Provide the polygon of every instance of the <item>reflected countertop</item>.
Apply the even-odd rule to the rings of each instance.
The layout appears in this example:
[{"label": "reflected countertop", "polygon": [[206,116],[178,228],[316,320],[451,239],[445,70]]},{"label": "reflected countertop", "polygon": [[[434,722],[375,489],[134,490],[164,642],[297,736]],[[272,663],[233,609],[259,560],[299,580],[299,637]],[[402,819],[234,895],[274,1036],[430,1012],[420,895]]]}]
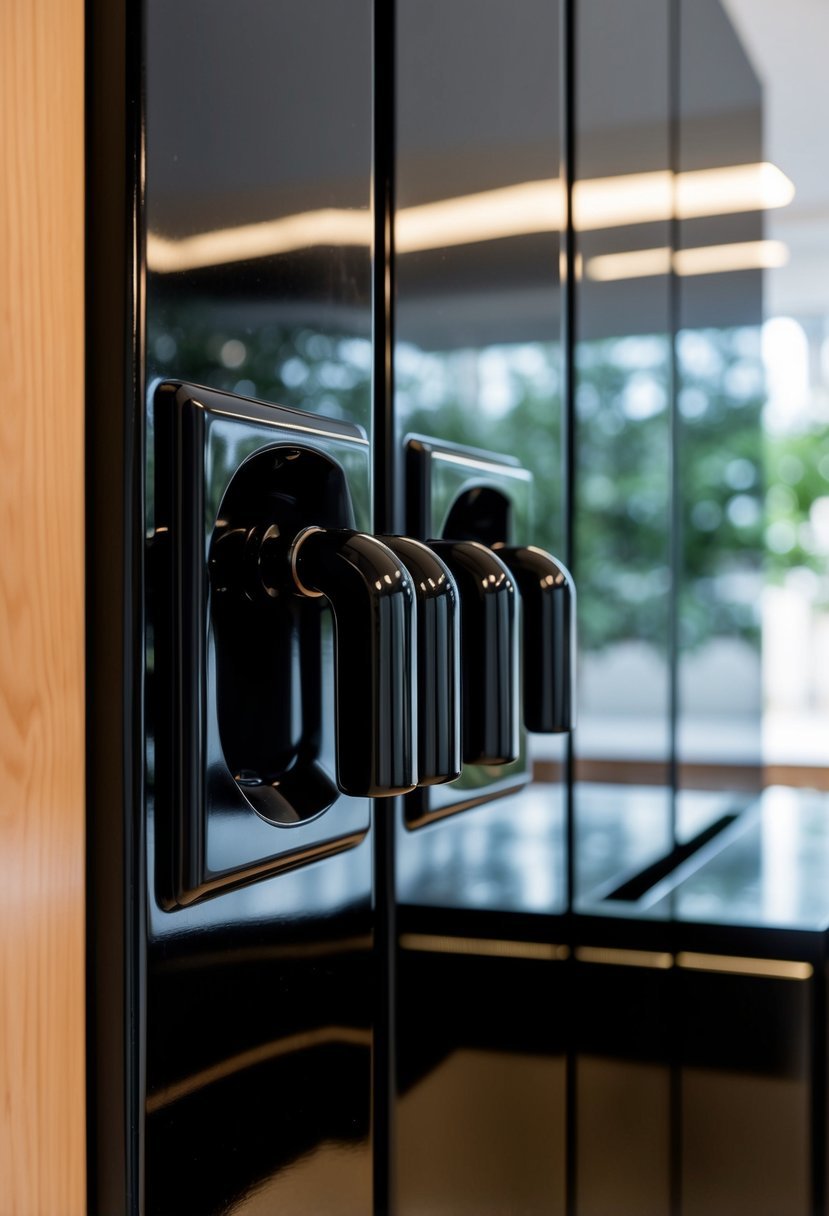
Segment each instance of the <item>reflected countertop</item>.
[{"label": "reflected countertop", "polygon": [[[611,899],[607,896],[635,873],[645,870],[668,851],[670,839],[669,792],[661,788],[584,784],[577,787],[576,848],[577,911],[592,917],[824,933],[829,929],[829,794],[772,787],[746,807],[744,797],[724,793],[684,792],[677,807],[680,838],[687,840],[724,816],[734,816],[726,829],[634,901]],[[497,913],[560,916],[566,911],[566,833],[563,789],[557,786],[535,785],[521,793],[414,832],[406,831],[398,849],[398,899],[405,905]]]},{"label": "reflected countertop", "polygon": [[723,848],[649,906],[645,915],[678,921],[824,932],[829,928],[829,794],[775,787],[768,789],[744,815],[738,829]]}]

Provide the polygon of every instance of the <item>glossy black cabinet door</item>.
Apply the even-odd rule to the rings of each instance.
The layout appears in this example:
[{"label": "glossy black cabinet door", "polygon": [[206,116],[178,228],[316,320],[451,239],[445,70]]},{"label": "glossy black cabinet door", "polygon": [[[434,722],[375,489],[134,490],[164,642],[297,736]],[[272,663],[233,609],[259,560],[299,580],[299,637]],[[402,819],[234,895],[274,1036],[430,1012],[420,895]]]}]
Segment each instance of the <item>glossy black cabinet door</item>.
[{"label": "glossy black cabinet door", "polygon": [[[567,907],[562,737],[528,735],[524,729],[521,695],[506,653],[484,646],[492,591],[515,583],[492,542],[537,546],[562,555],[565,547],[562,439],[564,358],[561,341],[564,178],[560,163],[563,78],[562,4],[528,0],[518,5],[491,0],[397,0],[396,15],[395,429],[408,506],[407,531],[431,542],[456,575],[461,597],[465,764],[458,781],[409,795],[397,820],[395,851],[397,909],[395,1102],[392,1142],[395,1210],[402,1216],[424,1212],[562,1214],[566,1204],[566,940],[560,920]],[[524,607],[514,588],[516,642]],[[483,512],[491,532],[469,530]]]},{"label": "glossy black cabinet door", "polygon": [[[374,1023],[372,812],[366,798],[342,796],[334,784],[334,640],[331,613],[314,600],[235,597],[218,589],[226,582],[219,545],[210,552],[213,608],[205,636],[215,645],[219,713],[206,795],[212,800],[201,868],[186,905],[167,899],[167,834],[160,772],[149,753],[143,1070],[147,1089],[135,1130],[143,1149],[146,1214],[245,1211],[366,1213],[372,1210],[371,1088]],[[370,491],[372,16],[370,0],[244,0],[145,1],[146,225],[147,528],[152,538],[170,522],[157,515],[165,401],[154,391],[158,379],[183,381],[284,407],[289,428],[270,441],[297,445],[283,448],[289,473],[249,472],[251,526],[272,509],[259,506],[274,494],[273,519],[303,524],[373,533]],[[374,761],[364,737],[372,670],[354,670],[375,634],[368,610],[349,620],[363,555],[350,553],[360,542],[340,539],[334,555],[310,538],[297,564],[302,578],[328,593],[338,619],[342,785],[364,794],[375,779],[410,787],[402,766],[387,774],[356,767]],[[234,467],[267,443],[267,424],[257,437],[234,419],[233,400],[201,397],[219,409],[203,468],[213,516],[201,523],[201,548],[191,555],[203,571],[213,523],[221,534],[245,523],[246,488],[231,481],[220,511],[216,505]],[[156,631],[165,604],[153,603],[148,617],[149,747],[164,728],[164,651]],[[341,470],[349,511],[339,514],[325,457]],[[398,706],[388,705],[377,725],[404,739]],[[399,570],[388,551],[365,541],[387,564],[372,579]],[[393,611],[385,615],[387,641],[404,626]],[[390,595],[376,613],[400,606]]]},{"label": "glossy black cabinet door", "polygon": [[[820,808],[745,807],[758,786],[759,648],[756,617],[760,523],[759,269],[710,271],[712,254],[761,242],[762,205],[737,212],[714,172],[763,168],[763,90],[726,0],[90,0],[89,254],[90,669],[98,704],[90,730],[90,1210],[103,1216],[287,1212],[288,1216],[671,1213],[822,1210],[825,1193],[825,922],[814,859],[829,847]],[[738,661],[728,692],[745,728],[733,749],[703,676],[727,649]],[[812,884],[790,884],[793,855],[810,858]]]}]

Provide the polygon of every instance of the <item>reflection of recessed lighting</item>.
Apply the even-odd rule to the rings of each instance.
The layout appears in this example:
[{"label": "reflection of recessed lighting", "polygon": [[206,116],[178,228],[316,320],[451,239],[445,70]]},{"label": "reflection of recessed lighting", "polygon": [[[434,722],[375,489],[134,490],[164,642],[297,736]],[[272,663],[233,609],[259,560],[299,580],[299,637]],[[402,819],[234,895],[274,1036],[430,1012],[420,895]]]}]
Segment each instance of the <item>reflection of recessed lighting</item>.
[{"label": "reflection of recessed lighting", "polygon": [[[579,181],[573,191],[573,221],[579,232],[630,225],[783,207],[794,197],[794,186],[782,172],[769,162],[674,173],[664,170]],[[562,230],[565,220],[565,197],[561,181],[549,178],[400,209],[395,217],[395,248],[401,254]],[[210,231],[174,241],[151,232],[147,239],[147,259],[151,270],[164,273],[237,262],[315,247],[371,246],[373,222],[368,211],[329,208],[238,227]]]},{"label": "reflection of recessed lighting", "polygon": [[668,246],[663,247],[596,256],[586,260],[586,278],[598,281],[611,281],[662,275],[668,273],[671,267],[671,252]]},{"label": "reflection of recessed lighting", "polygon": [[683,172],[673,175],[666,170],[576,182],[573,194],[574,225],[581,231],[594,230],[640,223],[667,221],[672,218],[683,219],[778,208],[791,203],[795,192],[792,182],[775,166],[768,162]]},{"label": "reflection of recessed lighting", "polygon": [[564,195],[559,180],[545,180],[524,183],[471,195],[452,198],[401,209],[397,214],[395,222],[395,249],[400,254],[487,241],[514,236],[560,231],[564,223]]},{"label": "reflection of recessed lighting", "polygon": [[757,241],[699,247],[675,251],[673,261],[677,274],[688,276],[751,269],[774,269],[786,265],[789,259],[789,249],[783,241],[767,239]]},{"label": "reflection of recessed lighting", "polygon": [[794,185],[782,171],[772,164],[766,162],[755,164],[700,170],[678,174],[676,180],[676,215],[680,219],[783,207],[791,203],[795,193]]},{"label": "reflection of recessed lighting", "polygon": [[788,247],[782,242],[774,239],[706,246],[675,251],[672,258],[670,248],[664,247],[597,256],[589,259],[586,264],[586,277],[595,281],[616,281],[667,274],[672,266],[677,275],[688,276],[756,269],[769,269],[781,267],[787,263],[789,254]]},{"label": "reflection of recessed lighting", "polygon": [[368,210],[328,209],[296,214],[274,220],[217,230],[213,230],[174,240],[149,232],[147,239],[147,259],[150,269],[160,273],[165,273],[233,263],[320,246],[365,246],[371,243],[372,219]]}]

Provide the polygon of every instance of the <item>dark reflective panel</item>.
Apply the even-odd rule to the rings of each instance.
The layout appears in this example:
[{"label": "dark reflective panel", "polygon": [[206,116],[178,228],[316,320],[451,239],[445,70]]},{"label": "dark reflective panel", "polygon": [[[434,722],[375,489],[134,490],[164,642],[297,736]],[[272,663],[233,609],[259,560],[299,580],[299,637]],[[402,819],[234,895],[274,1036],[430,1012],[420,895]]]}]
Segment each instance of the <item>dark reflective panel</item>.
[{"label": "dark reflective panel", "polygon": [[[746,1213],[765,1210],[802,1216],[822,1209],[811,1204],[809,1189],[810,1007],[814,999],[808,964],[790,963],[796,978],[782,973],[739,970],[749,960],[681,951],[675,956],[640,936],[637,949],[586,946],[577,951],[573,998],[576,1018],[579,1159],[577,1185],[578,1213],[630,1212],[665,1216],[678,1210],[675,1195],[681,1187],[682,1211]],[[629,944],[638,939],[628,931]]]},{"label": "dark reflective panel", "polygon": [[[560,163],[561,5],[543,0],[397,0],[396,300],[395,397],[399,451],[407,434],[416,433],[421,455],[407,465],[408,534],[433,542],[460,584],[465,723],[464,770],[459,780],[412,795],[397,833],[398,975],[396,1149],[397,1209],[402,1216],[423,1212],[563,1213],[565,1206],[564,950],[553,918],[566,910],[565,828],[561,739],[514,732],[523,717],[519,696],[503,660],[512,644],[492,636],[502,654],[500,675],[473,635],[472,606],[495,609],[489,577],[515,579],[502,565],[460,568],[456,560],[475,543],[538,546],[561,555],[564,541],[561,447],[562,377],[559,264],[563,203]],[[511,765],[467,763],[515,756]]]},{"label": "dark reflective panel", "polygon": [[[173,711],[163,642],[173,604],[155,579],[165,534],[156,535],[149,561],[147,914],[144,1182],[147,1215],[270,1211],[367,1213],[372,1205],[370,1124],[373,1026],[372,844],[368,804],[339,794],[334,781],[334,656],[331,611],[272,599],[273,536],[260,536],[254,573],[266,595],[239,618],[220,577],[210,582],[210,532],[246,528],[283,522],[312,506],[329,517],[297,522],[372,531],[369,498],[370,373],[371,5],[367,0],[241,0],[231,5],[214,0],[146,0],[147,193],[147,382],[177,378],[309,411],[304,476],[277,487],[264,472],[255,520],[243,519],[244,495],[231,495],[224,523],[217,509],[233,473],[268,437],[241,438],[231,410],[205,450],[205,510],[195,521],[201,533],[178,583],[199,593],[181,653],[199,636],[221,651],[206,680],[222,682],[222,718],[212,721],[198,695],[187,707],[196,737],[216,762],[208,773],[210,819],[193,838],[200,860],[213,874],[236,870],[251,885],[205,890],[192,906],[163,910],[160,895],[171,886],[171,843],[164,811],[162,737]],[[155,515],[159,413],[149,409],[147,495],[149,534],[169,522]],[[343,495],[333,492],[320,449],[342,469],[354,518],[337,518]],[[344,448],[332,434],[312,433],[320,416],[358,424]],[[181,788],[198,806],[199,772],[187,771]],[[274,857],[292,854],[287,868],[263,878]],[[345,852],[316,846],[349,834]]]},{"label": "dark reflective panel", "polygon": [[667,890],[647,908],[647,916],[664,916],[669,908],[684,921],[822,932],[829,928],[829,897],[825,877],[829,856],[829,802],[827,795],[772,786],[743,814],[720,848],[714,849],[704,864],[677,875]]},{"label": "dark reflective panel", "polygon": [[763,86],[763,160],[774,166],[762,222],[761,261],[763,318],[761,352],[764,374],[763,436],[765,584],[762,603],[763,727],[764,758],[777,781],[827,788],[826,741],[829,736],[829,687],[826,645],[829,638],[829,535],[827,531],[829,487],[829,342],[829,276],[829,181],[821,169],[827,157],[827,77],[819,65],[819,50],[829,36],[829,13],[818,5],[801,8],[787,27],[785,11],[773,5],[758,6],[729,0],[728,9],[745,53]]},{"label": "dark reflective panel", "polygon": [[364,847],[156,920],[148,978],[148,1065],[146,1123],[147,1211],[222,1213],[250,1208],[366,1213],[370,1206],[371,1167],[367,1144],[370,1111],[371,1013],[367,999],[372,985],[371,924],[361,897],[371,882],[370,849]]},{"label": "dark reflective panel", "polygon": [[[677,684],[678,835],[684,839],[694,830],[686,821],[686,791],[695,788],[733,789],[737,808],[762,786],[761,749],[762,680],[760,639],[763,572],[763,408],[765,389],[761,352],[764,262],[771,248],[764,240],[765,208],[786,196],[786,179],[777,167],[763,165],[763,91],[754,67],[727,12],[718,0],[681,1],[679,12],[677,155],[680,180],[704,182],[713,202],[689,214],[679,206],[674,263],[677,303],[676,368],[678,469]],[[727,183],[726,198],[717,206],[716,181]]]},{"label": "dark reflective panel", "polygon": [[[429,472],[428,538],[473,540],[464,511],[465,494],[477,494],[472,514],[481,511],[480,486],[496,486],[508,495],[512,545],[537,544],[558,553],[562,551],[561,376],[559,254],[563,208],[560,169],[560,12],[558,6],[532,1],[516,12],[499,0],[482,5],[466,0],[443,4],[404,0],[397,8],[396,313],[396,423],[400,440],[410,431],[446,444],[460,443],[486,464],[486,453],[514,458],[520,467],[476,468],[451,455],[438,456]],[[544,782],[552,835],[562,830],[560,774],[561,744],[541,735],[528,741],[536,775]],[[443,839],[466,830],[459,816],[440,825]],[[494,776],[482,773],[474,780],[484,789]],[[507,540],[493,516],[493,539]],[[490,812],[483,806],[474,812],[482,824]],[[461,885],[454,898],[461,907],[467,900]],[[559,889],[552,898],[551,911],[565,896]],[[406,835],[399,841],[402,858],[409,846]],[[491,864],[499,866],[493,846]]]},{"label": "dark reflective panel", "polygon": [[[574,739],[575,897],[577,910],[587,912],[596,891],[610,891],[672,848],[671,733],[671,418],[672,324],[670,262],[672,200],[670,5],[664,0],[582,0],[576,7],[575,183],[573,202],[576,254],[574,575],[578,585],[579,715]],[[577,918],[573,985],[576,1189],[578,1216],[603,1216],[610,1211],[667,1216],[670,1206],[671,1029],[669,995],[663,970],[625,967],[633,941],[629,932],[600,927]],[[647,277],[627,273],[639,262],[647,263]],[[612,942],[622,953],[605,952]]]},{"label": "dark reflective panel", "polygon": [[171,376],[370,425],[370,342],[371,6],[368,0],[242,0],[229,6],[220,0],[148,0],[147,151],[148,376]]},{"label": "dark reflective panel", "polygon": [[[821,1049],[825,940],[829,919],[825,874],[829,858],[829,820],[825,795],[775,788],[736,817],[722,814],[734,805],[732,793],[686,792],[700,825],[718,818],[724,826],[683,862],[637,892],[598,890],[584,944],[576,947],[579,1068],[580,1193],[595,1198],[588,1211],[602,1211],[612,1187],[606,1173],[589,1168],[600,1151],[606,1167],[612,1162],[613,1182],[639,1211],[671,1212],[670,1187],[681,1186],[682,1210],[751,1213],[762,1209],[803,1214],[823,1210],[819,1202],[822,1148],[810,1159],[810,1140],[820,1128],[823,1078]],[[680,1138],[671,1150],[666,1130]]]},{"label": "dark reflective panel", "polygon": [[[712,206],[678,209],[674,263],[677,308],[676,363],[679,532],[677,583],[677,832],[682,841],[692,834],[687,805],[702,786],[731,792],[731,812],[746,804],[763,784],[761,718],[764,692],[761,626],[767,655],[787,645],[763,587],[766,504],[781,522],[787,513],[788,484],[765,485],[779,476],[780,437],[768,429],[765,310],[768,306],[769,272],[789,259],[788,246],[773,235],[776,224],[786,224],[803,159],[788,156],[791,148],[815,140],[800,120],[781,124],[773,109],[779,97],[801,92],[790,65],[785,84],[769,70],[768,9],[764,23],[764,53],[759,56],[753,25],[766,6],[680,0],[678,18],[676,155],[679,180],[705,182]],[[682,1005],[677,1028],[682,1046],[681,1203],[690,1216],[717,1209],[749,1214],[762,1207],[799,1213],[824,1210],[822,1027],[808,1024],[823,1011],[822,975],[801,959],[819,949],[828,910],[823,892],[825,810],[818,799],[771,791],[651,894],[649,915],[677,918],[690,948],[679,954]],[[766,672],[766,695],[779,697],[780,669]],[[785,29],[777,12],[778,39],[804,40],[804,30]],[[782,429],[801,428],[792,416]],[[719,926],[706,934],[695,925]],[[805,610],[797,627],[807,631]]]},{"label": "dark reflective panel", "polygon": [[[576,764],[575,817],[591,817],[603,783],[609,818],[628,815],[633,794],[656,819],[650,832],[650,862],[671,838],[670,754],[671,424],[671,105],[669,5],[662,0],[640,0],[621,6],[609,0],[588,0],[577,7],[575,123],[577,181],[573,200],[577,255],[575,378],[576,450],[574,571],[579,591],[579,717],[575,740]],[[588,893],[577,883],[584,870],[576,854],[577,900]],[[632,275],[629,268],[645,261],[649,274]],[[626,793],[613,787],[616,782],[635,787]]]}]

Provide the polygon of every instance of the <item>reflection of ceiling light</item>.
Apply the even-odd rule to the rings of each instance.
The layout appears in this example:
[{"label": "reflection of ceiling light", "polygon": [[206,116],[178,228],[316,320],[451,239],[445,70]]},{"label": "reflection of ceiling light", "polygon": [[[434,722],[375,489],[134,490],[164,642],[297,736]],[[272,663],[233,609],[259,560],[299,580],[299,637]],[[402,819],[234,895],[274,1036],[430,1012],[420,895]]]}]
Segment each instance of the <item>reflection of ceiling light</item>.
[{"label": "reflection of ceiling light", "polygon": [[688,276],[754,269],[773,269],[787,264],[789,254],[788,247],[782,242],[774,239],[728,244],[704,246],[675,251],[672,259],[670,248],[664,247],[597,256],[586,260],[586,277],[595,281],[614,281],[667,274],[672,266],[677,275]]},{"label": "reflection of ceiling light", "polygon": [[768,239],[755,241],[699,247],[676,251],[673,259],[675,271],[683,276],[698,275],[752,269],[774,269],[786,265],[789,259],[789,249],[782,241]]},{"label": "reflection of ceiling light", "polygon": [[231,228],[209,231],[173,241],[150,232],[147,238],[147,259],[150,269],[159,273],[165,273],[233,263],[320,246],[367,246],[371,243],[372,219],[368,210],[350,210],[329,208]]},{"label": "reflection of ceiling light", "polygon": [[679,173],[676,180],[676,216],[681,219],[777,208],[788,205],[795,196],[794,184],[775,165],[768,163],[746,165]]},{"label": "reflection of ceiling light", "polygon": [[[767,162],[679,173],[660,171],[586,180],[576,183],[573,193],[574,224],[581,232],[637,224],[784,207],[794,196],[794,186],[780,170]],[[562,182],[549,178],[400,209],[395,219],[395,248],[401,254],[561,230],[566,216]],[[150,232],[146,244],[150,269],[163,273],[231,263],[323,246],[370,246],[372,223],[368,211],[328,208],[234,228],[210,231],[173,241]]]},{"label": "reflection of ceiling light", "polygon": [[576,182],[573,195],[574,223],[577,229],[584,231],[653,222],[771,209],[787,205],[794,198],[794,185],[777,167],[767,162],[684,172],[673,175],[667,170]]},{"label": "reflection of ceiling light", "polygon": [[611,281],[662,275],[669,272],[671,265],[670,247],[663,247],[590,257],[586,262],[586,278],[596,281]]},{"label": "reflection of ceiling light", "polygon": [[485,241],[514,236],[559,231],[564,224],[564,196],[560,184],[556,179],[524,183],[471,195],[452,198],[401,209],[397,214],[395,224],[395,248],[400,254]]}]

